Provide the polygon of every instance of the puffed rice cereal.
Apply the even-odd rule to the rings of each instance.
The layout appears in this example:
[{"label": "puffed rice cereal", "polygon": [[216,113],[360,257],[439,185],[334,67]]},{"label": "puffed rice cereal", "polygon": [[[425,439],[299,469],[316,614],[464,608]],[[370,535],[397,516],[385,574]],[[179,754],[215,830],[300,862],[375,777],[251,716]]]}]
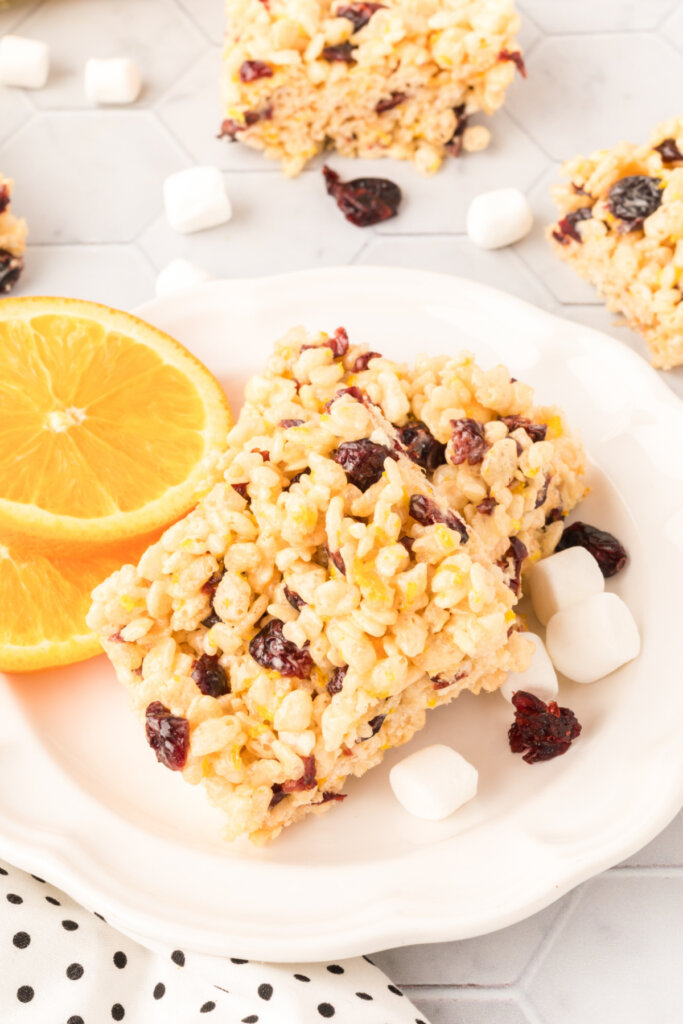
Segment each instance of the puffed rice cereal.
[{"label": "puffed rice cereal", "polygon": [[491,691],[528,665],[533,650],[515,613],[523,567],[554,550],[565,514],[583,497],[584,452],[555,407],[534,407],[532,390],[501,367],[481,370],[469,354],[418,359],[413,369],[349,342],[345,330],[311,336],[297,327],[278,342],[264,372],[247,382],[244,408],[229,435],[221,481],[132,566],[126,566],[96,589],[88,619],[129,692],[159,761],[205,787],[209,800],[225,812],[227,840],[244,835],[261,844],[310,812],[319,814],[345,798],[343,783],[380,762],[385,750],[408,741],[424,723],[426,710],[449,702],[462,691]]},{"label": "puffed rice cereal", "polygon": [[227,0],[228,25],[222,70],[223,136],[262,150],[267,157],[280,160],[286,175],[297,175],[310,159],[325,148],[336,148],[342,155],[412,160],[421,174],[435,173],[445,155],[484,149],[490,136],[485,126],[466,127],[468,116],[478,111],[491,115],[501,106],[517,65],[524,74],[524,66],[516,38],[520,23],[513,0],[383,0],[382,4],[334,0]]},{"label": "puffed rice cereal", "polygon": [[611,150],[600,150],[587,157],[576,156],[561,168],[570,181],[551,190],[561,214],[558,222],[547,229],[557,254],[603,294],[608,309],[622,314],[631,327],[641,332],[649,346],[653,365],[666,370],[683,363],[683,308],[681,285],[683,274],[683,118],[674,118],[657,126],[645,146],[623,142]]},{"label": "puffed rice cereal", "polygon": [[24,265],[23,256],[26,246],[27,225],[25,221],[14,216],[10,209],[10,200],[13,182],[5,177],[0,173],[0,293],[9,292],[19,278]]}]

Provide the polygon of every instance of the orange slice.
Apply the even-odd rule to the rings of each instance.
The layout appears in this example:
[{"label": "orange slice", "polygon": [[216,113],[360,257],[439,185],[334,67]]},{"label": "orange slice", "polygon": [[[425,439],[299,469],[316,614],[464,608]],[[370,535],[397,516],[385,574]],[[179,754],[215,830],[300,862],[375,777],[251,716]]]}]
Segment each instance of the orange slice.
[{"label": "orange slice", "polygon": [[0,536],[56,555],[84,546],[107,546],[135,536],[151,534],[186,513],[215,479],[217,461],[232,421],[225,394],[209,371],[178,342],[134,316],[89,302],[57,298],[27,297],[0,301]]},{"label": "orange slice", "polygon": [[136,561],[142,552],[141,544],[131,548],[126,556],[99,555],[84,561],[54,559],[36,554],[24,554],[0,542],[0,671],[22,672],[73,663],[102,653],[99,639],[86,627],[85,618],[91,603],[90,595],[93,588],[126,561]]}]

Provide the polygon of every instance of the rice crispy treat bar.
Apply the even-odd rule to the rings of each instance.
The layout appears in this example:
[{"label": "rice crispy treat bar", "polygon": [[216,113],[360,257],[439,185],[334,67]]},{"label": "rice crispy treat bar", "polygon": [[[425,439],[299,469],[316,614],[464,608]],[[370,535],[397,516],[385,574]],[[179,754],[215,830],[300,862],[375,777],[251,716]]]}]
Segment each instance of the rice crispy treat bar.
[{"label": "rice crispy treat bar", "polygon": [[426,710],[447,703],[463,690],[490,691],[528,664],[531,650],[515,614],[523,562],[553,551],[561,530],[561,516],[583,496],[583,453],[556,409],[533,408],[531,388],[511,379],[503,367],[483,372],[468,355],[419,360],[414,371],[348,343],[345,331],[309,336],[299,327],[277,343],[264,374],[249,380],[243,409],[228,439],[223,478],[185,519],[171,527],[135,566],[126,566],[97,588],[89,617],[146,727],[148,740],[166,766],[181,769],[187,782],[203,784],[211,801],[226,813],[226,839],[244,835],[263,843],[309,812],[320,814],[342,798],[345,779],[378,764],[386,749],[407,742],[424,723]]},{"label": "rice crispy treat bar", "polygon": [[340,0],[227,0],[228,23],[222,74],[222,95],[225,118],[221,134],[263,151],[267,157],[280,160],[286,175],[297,175],[309,159],[325,148],[335,148],[343,155],[370,158],[385,156],[412,161],[422,174],[435,173],[445,155],[484,149],[490,136],[485,126],[467,126],[467,117],[479,110],[491,115],[503,104],[505,91],[515,75],[515,65],[525,74],[521,53],[515,39],[520,23],[513,0],[385,0],[381,3],[352,3]]},{"label": "rice crispy treat bar", "polygon": [[0,172],[0,294],[9,292],[16,283],[23,269],[23,256],[26,246],[27,225],[25,221],[17,218],[11,213],[10,203],[13,181],[4,177]]},{"label": "rice crispy treat bar", "polygon": [[557,254],[600,291],[609,310],[623,314],[630,326],[642,333],[650,349],[653,366],[666,370],[683,363],[683,309],[681,283],[683,272],[683,118],[676,118],[658,125],[645,146],[623,142],[611,150],[600,150],[585,158],[578,155],[561,168],[570,181],[551,190],[560,212],[558,222],[546,230]]}]

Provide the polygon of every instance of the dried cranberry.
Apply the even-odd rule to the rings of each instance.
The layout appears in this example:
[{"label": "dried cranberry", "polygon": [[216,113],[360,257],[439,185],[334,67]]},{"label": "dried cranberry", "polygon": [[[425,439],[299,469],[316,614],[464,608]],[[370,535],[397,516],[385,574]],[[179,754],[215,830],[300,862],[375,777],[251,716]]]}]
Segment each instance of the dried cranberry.
[{"label": "dried cranberry", "polygon": [[523,542],[516,537],[512,537],[510,541],[510,545],[502,559],[496,564],[506,572],[510,570],[510,561],[512,564],[512,573],[508,581],[508,585],[515,595],[519,595],[520,591],[521,573],[521,567],[524,560],[528,556],[528,551]]},{"label": "dried cranberry", "polygon": [[272,116],[272,107],[269,106],[262,111],[246,111],[243,116],[244,118],[243,123],[233,119],[226,119],[222,122],[220,131],[218,135],[218,139],[227,138],[234,142],[237,135],[262,120],[269,120]]},{"label": "dried cranberry", "polygon": [[297,611],[304,607],[306,603],[298,594],[285,585],[284,588],[284,595],[289,604]]},{"label": "dried cranberry", "polygon": [[489,496],[482,500],[483,501],[476,506],[476,509],[480,514],[488,516],[492,514],[497,504],[494,498]]},{"label": "dried cranberry", "polygon": [[501,420],[510,432],[520,428],[524,429],[533,442],[539,442],[545,439],[547,432],[547,425],[542,423],[538,424],[533,423],[528,419],[519,415],[503,416]]},{"label": "dried cranberry", "polygon": [[302,470],[294,475],[290,481],[289,487],[298,482],[306,475],[310,475],[311,471],[309,467],[307,467]]},{"label": "dried cranberry", "polygon": [[276,783],[271,787],[272,791],[272,796],[269,805],[269,810],[272,809],[284,799],[288,794],[283,791],[281,784]]},{"label": "dried cranberry", "polygon": [[356,359],[351,369],[351,373],[359,373],[366,370],[370,361],[375,358],[382,358],[380,353],[371,351],[360,354]]},{"label": "dried cranberry", "polygon": [[348,387],[338,390],[334,396],[326,402],[323,408],[323,412],[328,412],[335,401],[344,395],[349,395],[356,400],[361,402],[365,402],[365,396],[361,389],[355,386]]},{"label": "dried cranberry", "polygon": [[244,499],[248,501],[249,499],[248,490],[248,486],[247,482],[242,482],[238,483],[234,483],[230,486]]},{"label": "dried cranberry", "polygon": [[655,177],[643,175],[635,175],[622,178],[615,182],[609,190],[607,201],[610,211],[617,217],[623,221],[627,231],[633,231],[640,227],[646,218],[657,210],[662,201],[661,179]]},{"label": "dried cranberry", "polygon": [[328,693],[333,696],[342,690],[344,679],[348,671],[348,665],[335,668],[327,684]]},{"label": "dried cranberry", "polygon": [[327,547],[329,561],[333,564],[342,575],[346,576],[346,567],[340,551],[332,551]]},{"label": "dried cranberry", "polygon": [[298,791],[303,791],[315,788],[316,784],[316,764],[314,756],[308,756],[302,758],[304,769],[303,775],[298,779],[285,781],[282,785],[282,792],[286,794]]},{"label": "dried cranberry", "polygon": [[522,760],[530,764],[549,760],[566,752],[574,739],[580,735],[582,728],[575,715],[570,709],[558,706],[553,700],[547,704],[537,697],[525,691],[517,691],[511,699],[515,709],[515,720],[509,731],[508,736],[511,750],[516,753],[526,751]]},{"label": "dried cranberry", "polygon": [[547,499],[548,492],[550,481],[550,476],[546,475],[542,486],[538,492],[535,500],[534,509],[538,509],[544,504]]},{"label": "dried cranberry", "polygon": [[527,78],[527,73],[524,60],[521,51],[511,51],[505,48],[500,51],[498,56],[498,60],[503,61],[510,61],[514,63],[519,71],[523,78]]},{"label": "dried cranberry", "polygon": [[415,494],[410,497],[409,508],[409,515],[422,525],[426,526],[441,523],[458,532],[463,542],[468,540],[468,531],[463,521],[451,510],[445,512],[431,499],[423,495]]},{"label": "dried cranberry", "polygon": [[564,517],[564,513],[562,507],[558,507],[552,509],[546,514],[545,521],[546,526],[562,520]]},{"label": "dried cranberry", "polygon": [[570,238],[580,243],[582,242],[581,236],[576,227],[578,222],[592,218],[592,207],[584,207],[569,213],[559,221],[557,227],[552,233],[552,237],[562,245],[568,245]]},{"label": "dried cranberry", "polygon": [[342,358],[348,350],[349,342],[347,331],[342,326],[335,330],[334,335],[325,342],[325,345],[331,349],[335,358]]},{"label": "dried cranberry", "polygon": [[364,742],[376,735],[383,723],[386,717],[386,714],[381,714],[368,721],[367,725],[371,728],[371,732],[370,736],[360,738],[357,742]]},{"label": "dried cranberry", "polygon": [[283,623],[277,619],[273,619],[254,636],[249,645],[249,652],[256,662],[265,668],[274,670],[287,677],[307,678],[311,673],[313,666],[313,660],[307,648],[300,648],[294,643],[285,638],[282,631]]},{"label": "dried cranberry", "polygon": [[227,673],[219,661],[218,655],[202,654],[194,663],[191,673],[192,678],[200,691],[205,695],[217,698],[231,692],[230,682]]},{"label": "dried cranberry", "polygon": [[255,453],[260,454],[264,462],[270,462],[270,452],[266,450],[262,450],[257,448],[251,449],[251,453]]},{"label": "dried cranberry", "polygon": [[332,801],[341,801],[345,800],[348,794],[336,793],[329,791],[324,791],[322,794],[322,798],[321,803],[326,803]]},{"label": "dried cranberry", "polygon": [[464,670],[450,676],[439,674],[430,678],[433,684],[435,690],[447,688],[463,678],[468,674],[468,670]]},{"label": "dried cranberry", "polygon": [[284,419],[279,422],[278,426],[281,428],[286,429],[296,427],[302,425],[306,421],[299,419]]},{"label": "dried cranberry", "polygon": [[8,186],[5,183],[0,186],[0,215],[5,212],[5,211],[9,205],[10,199],[10,195]]},{"label": "dried cranberry", "polygon": [[220,616],[216,612],[212,610],[209,614],[205,619],[201,620],[201,624],[208,629],[221,622]]},{"label": "dried cranberry", "polygon": [[355,63],[355,59],[353,53],[356,47],[348,41],[337,45],[325,47],[322,51],[322,57],[329,62],[344,62],[350,64]]},{"label": "dried cranberry", "polygon": [[449,459],[455,465],[460,465],[466,461],[470,466],[482,461],[488,447],[485,437],[483,425],[474,419],[464,418],[451,421],[452,433],[452,449]]},{"label": "dried cranberry", "polygon": [[445,150],[455,157],[460,157],[462,150],[462,137],[467,126],[468,118],[465,112],[465,104],[461,104],[453,108],[456,119],[456,126],[451,137],[445,144]]},{"label": "dried cranberry", "polygon": [[400,537],[398,541],[406,550],[411,555],[415,540],[415,539],[405,535]]},{"label": "dried cranberry", "polygon": [[402,92],[391,92],[389,97],[378,101],[375,107],[375,112],[379,114],[390,110],[396,107],[402,103],[407,99],[407,94]]},{"label": "dried cranberry", "polygon": [[397,214],[401,199],[401,190],[397,185],[387,179],[377,178],[360,178],[345,182],[341,181],[338,174],[325,165],[323,169],[327,191],[334,199],[347,220],[359,227],[371,226],[391,218]]},{"label": "dried cranberry", "polygon": [[147,706],[145,731],[148,743],[155,752],[158,761],[171,770],[177,771],[183,769],[186,763],[189,747],[189,722],[183,717],[172,715],[168,708],[158,701],[154,701]]},{"label": "dried cranberry", "polygon": [[241,65],[239,71],[239,78],[244,83],[248,83],[263,78],[272,77],[274,73],[272,67],[266,62],[259,60],[246,60]]},{"label": "dried cranberry", "polygon": [[664,140],[658,145],[653,148],[660,153],[663,164],[671,163],[683,161],[683,153],[680,152],[676,140],[671,137]]},{"label": "dried cranberry", "polygon": [[334,12],[335,16],[345,18],[352,22],[354,34],[366,25],[377,10],[383,9],[385,5],[372,2],[360,2],[344,6],[339,8]]},{"label": "dried cranberry", "polygon": [[577,546],[584,547],[597,561],[604,577],[608,578],[618,573],[625,565],[628,555],[622,544],[611,533],[582,522],[576,522],[565,528],[556,549],[558,551]]},{"label": "dried cranberry", "polygon": [[354,441],[344,442],[332,453],[332,457],[345,471],[348,481],[364,492],[381,478],[386,458],[398,458],[388,447],[374,442],[367,438]]},{"label": "dried cranberry", "polygon": [[220,570],[211,575],[207,581],[203,585],[201,589],[203,593],[207,594],[212,598],[214,596],[218,586],[224,574]]},{"label": "dried cranberry", "polygon": [[0,293],[6,293],[10,291],[19,279],[23,270],[24,264],[23,258],[14,255],[7,250],[0,248]]},{"label": "dried cranberry", "polygon": [[446,460],[445,455],[446,445],[437,441],[424,423],[420,421],[415,421],[398,429],[398,436],[406,455],[414,462],[426,470],[433,471],[439,466],[444,464]]}]

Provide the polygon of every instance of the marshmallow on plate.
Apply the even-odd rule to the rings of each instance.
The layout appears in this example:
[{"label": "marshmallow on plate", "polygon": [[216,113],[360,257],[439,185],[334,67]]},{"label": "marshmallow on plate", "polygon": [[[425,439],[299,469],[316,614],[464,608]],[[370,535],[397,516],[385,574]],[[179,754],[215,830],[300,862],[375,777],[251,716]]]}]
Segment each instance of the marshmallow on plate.
[{"label": "marshmallow on plate", "polygon": [[13,35],[5,35],[0,41],[0,83],[11,86],[33,89],[44,88],[49,75],[50,53],[48,45],[41,41]]},{"label": "marshmallow on plate", "polygon": [[534,643],[534,649],[530,665],[526,671],[518,673],[509,673],[505,682],[500,688],[500,692],[507,701],[512,702],[512,698],[515,692],[520,691],[528,692],[538,697],[547,703],[556,699],[558,692],[558,682],[556,673],[542,639],[533,633],[524,633],[525,637]]},{"label": "marshmallow on plate", "polygon": [[135,62],[128,58],[119,58],[103,59],[91,58],[86,62],[84,83],[86,97],[90,102],[98,104],[131,104],[138,98],[141,88],[141,78],[139,70]]},{"label": "marshmallow on plate", "polygon": [[557,612],[549,621],[546,632],[546,643],[549,654],[557,670],[577,683],[591,683],[609,674],[636,657],[640,651],[640,638],[638,628],[627,605],[616,594],[605,592],[590,596],[585,600]]},{"label": "marshmallow on plate", "polygon": [[175,173],[165,179],[163,187],[165,209],[169,225],[175,230],[181,233],[190,233],[213,227],[226,222],[231,218],[232,208],[225,190],[222,174],[215,166],[195,166]]},{"label": "marshmallow on plate", "polygon": [[211,274],[203,268],[196,265],[184,259],[179,258],[170,262],[158,274],[155,285],[155,293],[157,297],[163,297],[186,290],[211,279]]},{"label": "marshmallow on plate", "polygon": [[478,783],[478,772],[468,761],[453,749],[443,744],[435,744],[416,751],[393,766],[390,772],[390,783],[394,794],[405,810],[417,817],[428,820],[442,820],[476,795]]},{"label": "marshmallow on plate", "polygon": [[516,188],[508,187],[481,193],[472,200],[467,211],[466,226],[469,238],[477,246],[484,249],[495,249],[512,244],[527,235],[533,225],[533,215],[526,196]]},{"label": "marshmallow on plate", "polygon": [[528,586],[532,603],[536,616],[543,625],[547,624],[552,616],[562,609],[578,603],[586,598],[604,591],[604,578],[597,561],[585,548],[577,546],[556,553],[533,565],[528,576]]}]

